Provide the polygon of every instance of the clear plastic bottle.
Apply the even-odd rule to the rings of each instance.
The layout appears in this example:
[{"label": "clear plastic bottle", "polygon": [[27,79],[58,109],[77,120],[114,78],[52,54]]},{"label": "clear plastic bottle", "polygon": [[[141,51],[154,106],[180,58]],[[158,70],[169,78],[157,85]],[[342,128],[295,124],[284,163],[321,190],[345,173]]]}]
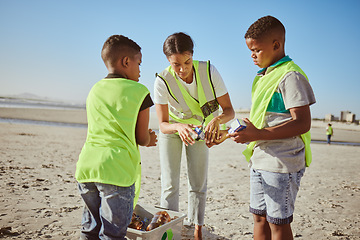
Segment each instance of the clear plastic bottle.
[{"label": "clear plastic bottle", "polygon": [[196,131],[199,139],[198,140],[200,139],[203,140],[205,139],[205,135],[203,131],[202,132],[201,128],[196,127],[195,129],[195,133]]},{"label": "clear plastic bottle", "polygon": [[146,231],[150,231],[154,229],[171,221],[170,215],[165,211],[160,211],[156,213],[152,219],[151,223],[148,226],[146,230]]},{"label": "clear plastic bottle", "polygon": [[191,137],[195,140],[201,140],[199,139],[203,140],[205,139],[205,135],[203,131],[199,128],[197,126],[194,130],[197,134],[192,133],[194,132],[190,132]]}]

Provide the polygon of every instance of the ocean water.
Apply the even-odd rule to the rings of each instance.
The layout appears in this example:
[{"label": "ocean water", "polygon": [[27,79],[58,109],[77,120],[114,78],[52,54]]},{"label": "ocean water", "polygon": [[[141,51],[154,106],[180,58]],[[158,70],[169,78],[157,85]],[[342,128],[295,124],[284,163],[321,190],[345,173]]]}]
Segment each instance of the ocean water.
[{"label": "ocean water", "polygon": [[[354,142],[343,142],[335,141],[331,141],[331,145],[340,145],[355,146],[360,146],[360,143]],[[323,140],[325,141],[319,140],[311,140],[312,143],[314,143],[327,144],[327,141]]]},{"label": "ocean water", "polygon": [[[85,109],[85,104],[73,104],[64,102],[60,102],[47,100],[37,99],[15,98],[4,97],[0,97],[0,108],[24,108],[47,109],[57,109],[62,110]],[[4,118],[0,118],[0,122],[6,123],[19,124],[29,124],[40,125],[51,126],[70,127],[83,128],[87,128],[87,124],[71,123],[56,122],[46,121],[26,120],[20,119]]]},{"label": "ocean water", "polygon": [[4,118],[0,118],[0,123],[22,124],[27,124],[38,125],[49,126],[68,127],[83,128],[87,128],[87,124],[73,123],[54,122],[48,121],[44,121],[28,120],[18,119]]}]

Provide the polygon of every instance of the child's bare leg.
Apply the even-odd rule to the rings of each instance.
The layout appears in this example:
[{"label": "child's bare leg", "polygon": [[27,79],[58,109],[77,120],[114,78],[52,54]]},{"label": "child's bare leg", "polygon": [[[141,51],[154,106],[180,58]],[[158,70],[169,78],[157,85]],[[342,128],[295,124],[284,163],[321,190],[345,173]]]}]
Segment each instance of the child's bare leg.
[{"label": "child's bare leg", "polygon": [[200,225],[195,225],[194,238],[196,240],[202,240],[202,226]]},{"label": "child's bare leg", "polygon": [[269,224],[266,219],[266,215],[259,215],[253,214],[254,224],[254,240],[271,240],[271,230]]},{"label": "child's bare leg", "polygon": [[270,223],[271,232],[272,240],[293,240],[293,236],[290,224],[286,224],[280,225],[272,224]]}]

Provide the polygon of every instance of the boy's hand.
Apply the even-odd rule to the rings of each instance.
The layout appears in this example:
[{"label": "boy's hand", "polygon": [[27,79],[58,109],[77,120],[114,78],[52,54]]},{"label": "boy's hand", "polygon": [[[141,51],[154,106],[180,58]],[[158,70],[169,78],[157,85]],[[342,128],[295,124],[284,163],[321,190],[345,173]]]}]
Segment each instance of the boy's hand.
[{"label": "boy's hand", "polygon": [[225,141],[225,140],[230,137],[227,136],[228,130],[220,130],[218,133],[219,137],[210,142],[206,142],[206,145],[210,148],[215,145],[218,145]]},{"label": "boy's hand", "polygon": [[252,124],[248,118],[244,118],[246,119],[243,119],[246,124],[246,128],[240,131],[232,133],[233,134],[227,134],[227,137],[238,143],[245,143],[250,142],[256,140],[256,137],[258,134],[259,129],[258,129]]},{"label": "boy's hand", "polygon": [[157,135],[155,133],[152,129],[149,129],[150,141],[148,145],[146,147],[156,146],[157,139]]}]

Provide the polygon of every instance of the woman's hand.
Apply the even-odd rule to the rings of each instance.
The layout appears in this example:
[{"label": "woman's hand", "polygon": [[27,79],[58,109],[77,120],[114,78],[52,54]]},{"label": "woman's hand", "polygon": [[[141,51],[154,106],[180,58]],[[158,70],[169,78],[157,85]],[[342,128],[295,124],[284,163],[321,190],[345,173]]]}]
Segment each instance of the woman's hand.
[{"label": "woman's hand", "polygon": [[212,119],[206,127],[204,133],[205,131],[205,140],[207,145],[209,145],[217,139],[219,138],[220,126],[221,119],[216,117]]},{"label": "woman's hand", "polygon": [[229,95],[227,92],[226,94],[216,99],[218,102],[220,106],[223,111],[222,114],[212,119],[206,127],[205,130],[205,136],[207,145],[210,144],[220,137],[220,124],[223,124],[229,121],[235,117],[235,113],[232,106]]},{"label": "woman's hand", "polygon": [[[195,142],[194,138],[191,135],[191,133],[197,136],[197,133],[192,129],[198,126],[194,126],[196,125],[190,124],[176,123],[174,124],[177,131],[178,132],[181,139],[187,147],[190,143],[190,145],[193,145]],[[198,127],[200,127],[199,125]]]},{"label": "woman's hand", "polygon": [[202,127],[200,126],[196,126],[192,124],[176,123],[169,123],[169,118],[168,105],[155,104],[156,108],[157,115],[159,122],[160,131],[165,134],[173,134],[177,132],[178,132],[181,139],[184,143],[186,146],[191,145],[195,143],[195,141],[191,135],[192,134],[196,135],[197,137],[197,133],[192,129],[196,127]]},{"label": "woman's hand", "polygon": [[218,133],[219,137],[215,139],[214,140],[214,141],[207,143],[205,144],[210,148],[215,145],[218,145],[225,141],[225,140],[230,137],[226,134],[228,134],[228,130],[220,130]]}]

